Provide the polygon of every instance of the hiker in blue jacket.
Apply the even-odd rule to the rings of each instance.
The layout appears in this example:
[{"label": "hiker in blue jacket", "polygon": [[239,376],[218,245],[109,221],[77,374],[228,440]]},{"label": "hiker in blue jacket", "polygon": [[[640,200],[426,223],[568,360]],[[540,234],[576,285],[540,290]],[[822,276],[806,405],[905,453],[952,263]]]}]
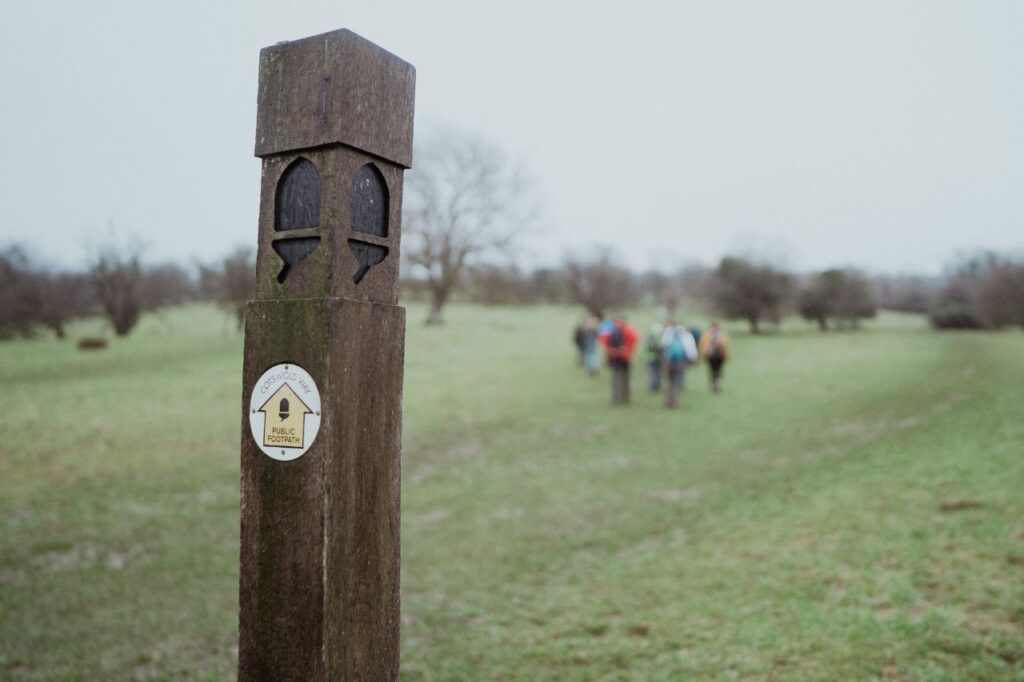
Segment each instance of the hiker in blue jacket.
[{"label": "hiker in blue jacket", "polygon": [[670,320],[665,326],[661,341],[663,351],[664,365],[667,374],[668,384],[665,394],[665,407],[673,409],[679,406],[679,397],[685,382],[685,373],[688,366],[697,362],[699,357],[697,345],[690,331]]}]

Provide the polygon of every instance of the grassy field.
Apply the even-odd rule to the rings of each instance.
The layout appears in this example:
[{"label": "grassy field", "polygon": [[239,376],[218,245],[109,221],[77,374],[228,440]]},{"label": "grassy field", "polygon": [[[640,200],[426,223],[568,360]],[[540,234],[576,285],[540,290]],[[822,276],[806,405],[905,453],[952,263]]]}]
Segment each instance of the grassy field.
[{"label": "grassy field", "polygon": [[[423,328],[421,309],[411,308],[406,372],[403,515],[403,680],[1024,680],[1024,334],[933,334],[919,318],[885,316],[861,332],[822,335],[795,321],[778,333],[755,338],[734,329],[736,360],[728,366],[724,394],[710,395],[703,370],[692,373],[680,412],[666,412],[634,373],[634,404],[621,410],[609,408],[606,376],[591,381],[574,366],[568,334],[576,312],[561,308],[495,309],[453,306],[444,328]],[[4,425],[0,456],[0,680],[233,679],[236,656],[238,529],[238,463],[241,338],[228,318],[210,307],[193,307],[146,318],[136,334],[104,351],[86,353],[48,339],[0,345],[0,408]]]}]

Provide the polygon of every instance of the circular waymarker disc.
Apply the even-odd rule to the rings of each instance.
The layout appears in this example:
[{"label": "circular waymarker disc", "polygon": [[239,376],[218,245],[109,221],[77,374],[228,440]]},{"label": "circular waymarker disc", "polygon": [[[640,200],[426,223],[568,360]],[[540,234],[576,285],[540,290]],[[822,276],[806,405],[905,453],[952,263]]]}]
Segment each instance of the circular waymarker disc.
[{"label": "circular waymarker disc", "polygon": [[281,461],[290,461],[302,456],[313,444],[321,424],[321,401],[318,387],[309,373],[295,364],[286,363],[272,366],[262,374],[253,386],[249,408],[249,419],[251,434],[260,450],[273,459]]}]

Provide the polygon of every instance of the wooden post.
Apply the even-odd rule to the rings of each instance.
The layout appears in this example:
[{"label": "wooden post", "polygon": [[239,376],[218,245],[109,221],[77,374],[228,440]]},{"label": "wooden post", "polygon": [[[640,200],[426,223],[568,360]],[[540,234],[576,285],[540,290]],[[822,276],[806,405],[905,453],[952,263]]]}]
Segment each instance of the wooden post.
[{"label": "wooden post", "polygon": [[263,49],[260,58],[256,153],[262,160],[256,299],[246,306],[241,463],[241,512],[239,680],[395,680],[399,669],[399,542],[401,399],[404,353],[405,313],[397,304],[403,171],[411,166],[415,72],[412,66],[350,31],[340,30]]}]

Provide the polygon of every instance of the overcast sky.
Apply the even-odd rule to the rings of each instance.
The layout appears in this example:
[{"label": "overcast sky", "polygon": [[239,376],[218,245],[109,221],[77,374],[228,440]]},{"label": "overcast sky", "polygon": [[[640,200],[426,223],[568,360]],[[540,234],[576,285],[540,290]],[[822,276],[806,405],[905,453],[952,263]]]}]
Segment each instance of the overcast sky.
[{"label": "overcast sky", "polygon": [[463,2],[184,2],[39,2],[6,3],[0,28],[2,102],[0,106],[0,242],[27,242],[40,256],[69,265],[81,264],[89,244],[104,240],[110,228],[143,238],[149,260],[212,258],[239,244],[255,245],[260,165],[253,155],[258,51],[263,46],[343,27],[350,28],[417,66],[417,132],[436,122],[474,130],[523,160],[542,181],[547,231],[531,240],[525,257],[540,262],[595,245],[613,246],[632,267],[673,266],[692,259],[711,264],[725,253],[748,252],[780,258],[798,270],[849,264],[877,271],[938,272],[956,251],[977,248],[1024,250],[1024,1],[825,2]]}]

